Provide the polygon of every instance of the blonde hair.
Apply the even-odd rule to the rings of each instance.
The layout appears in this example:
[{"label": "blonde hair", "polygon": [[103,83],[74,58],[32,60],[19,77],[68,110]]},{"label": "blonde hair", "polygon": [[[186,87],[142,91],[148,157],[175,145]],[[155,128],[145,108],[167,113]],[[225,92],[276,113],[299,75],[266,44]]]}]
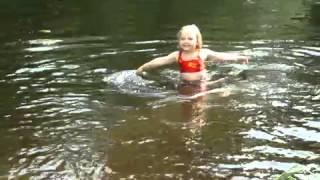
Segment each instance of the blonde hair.
[{"label": "blonde hair", "polygon": [[[196,37],[196,49],[201,49],[203,44],[202,36],[200,31],[198,27],[194,24],[190,24],[192,25],[186,25],[181,28],[177,34],[178,42],[180,38],[183,31],[190,31],[194,33],[195,33]],[[179,45],[178,46],[179,48]]]}]

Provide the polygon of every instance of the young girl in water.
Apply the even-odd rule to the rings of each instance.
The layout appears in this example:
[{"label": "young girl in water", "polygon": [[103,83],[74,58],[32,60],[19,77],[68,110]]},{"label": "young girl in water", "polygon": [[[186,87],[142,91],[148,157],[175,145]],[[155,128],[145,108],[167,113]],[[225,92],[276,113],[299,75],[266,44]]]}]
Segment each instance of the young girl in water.
[{"label": "young girl in water", "polygon": [[206,79],[205,61],[212,61],[218,63],[230,62],[234,62],[246,64],[248,63],[248,57],[229,53],[216,52],[206,48],[202,48],[202,36],[199,29],[196,25],[186,25],[181,28],[177,35],[178,40],[178,44],[179,50],[171,53],[166,56],[158,57],[144,64],[137,69],[136,73],[141,76],[147,73],[145,72],[158,67],[175,63],[179,65],[180,70],[180,74],[182,82],[186,83],[190,83],[202,81]]},{"label": "young girl in water", "polygon": [[203,126],[205,122],[203,118],[203,108],[202,104],[204,95],[210,93],[216,92],[225,94],[225,91],[218,91],[218,89],[213,89],[207,92],[207,86],[219,82],[224,78],[212,82],[206,81],[205,61],[212,61],[217,63],[230,62],[234,62],[248,64],[248,57],[229,53],[216,52],[209,49],[202,48],[202,36],[199,29],[196,25],[186,25],[181,28],[177,35],[179,50],[173,52],[168,55],[156,58],[144,64],[137,69],[136,73],[141,76],[145,75],[147,71],[158,67],[175,63],[179,65],[181,81],[178,86],[178,93],[191,100],[182,102],[182,119],[186,120],[199,127]]}]

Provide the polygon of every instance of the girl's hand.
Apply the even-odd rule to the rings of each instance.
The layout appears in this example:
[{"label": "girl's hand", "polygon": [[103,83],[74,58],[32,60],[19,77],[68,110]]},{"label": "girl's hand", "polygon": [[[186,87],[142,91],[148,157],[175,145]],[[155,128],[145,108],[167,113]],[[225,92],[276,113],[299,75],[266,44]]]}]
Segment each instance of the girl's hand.
[{"label": "girl's hand", "polygon": [[136,74],[142,77],[146,76],[147,72],[143,71],[143,69],[142,68],[139,68],[136,70]]},{"label": "girl's hand", "polygon": [[141,75],[142,72],[140,68],[138,68],[137,70],[136,68],[136,73],[137,75]]},{"label": "girl's hand", "polygon": [[140,68],[139,67],[136,71],[136,74],[140,76],[142,76],[143,72],[144,71]]},{"label": "girl's hand", "polygon": [[249,62],[249,58],[245,56],[239,56],[237,59],[238,62],[242,64],[248,64]]}]

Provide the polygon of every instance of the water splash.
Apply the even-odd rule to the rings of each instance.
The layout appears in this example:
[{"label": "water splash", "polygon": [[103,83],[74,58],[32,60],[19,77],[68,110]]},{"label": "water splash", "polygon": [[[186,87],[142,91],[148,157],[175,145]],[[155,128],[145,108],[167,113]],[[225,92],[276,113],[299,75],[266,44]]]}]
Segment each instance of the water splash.
[{"label": "water splash", "polygon": [[157,86],[157,82],[152,80],[148,80],[141,77],[137,75],[135,70],[128,70],[126,71],[122,71],[114,73],[105,77],[103,81],[113,86],[120,92],[126,94],[132,94],[138,96],[162,97],[170,92],[166,92],[165,87],[161,87]]}]

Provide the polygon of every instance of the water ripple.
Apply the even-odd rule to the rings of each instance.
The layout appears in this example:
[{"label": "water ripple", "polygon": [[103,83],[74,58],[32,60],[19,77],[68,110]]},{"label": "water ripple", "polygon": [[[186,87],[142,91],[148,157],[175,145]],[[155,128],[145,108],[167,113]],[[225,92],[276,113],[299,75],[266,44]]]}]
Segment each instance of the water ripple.
[{"label": "water ripple", "polygon": [[[136,68],[135,60],[146,59],[167,53],[160,50],[159,46],[174,45],[175,41],[159,40],[148,40],[121,42],[117,45],[110,42],[108,37],[78,37],[69,38],[35,39],[24,42],[23,53],[26,53],[25,59],[3,77],[1,83],[13,87],[12,108],[5,115],[8,136],[16,140],[15,145],[8,142],[14,150],[10,156],[9,161],[10,167],[9,178],[60,179],[101,179],[106,174],[111,178],[164,179],[168,178],[185,179],[199,177],[204,179],[238,177],[252,177],[258,179],[266,179],[275,173],[285,171],[296,165],[304,164],[309,167],[319,160],[318,150],[320,135],[320,126],[317,116],[320,112],[318,84],[308,81],[319,74],[315,58],[319,56],[319,49],[314,43],[291,40],[258,40],[250,42],[230,42],[229,46],[237,50],[242,49],[241,53],[251,56],[250,65],[225,65],[209,67],[209,74],[213,76],[233,76],[231,80],[217,89],[222,90],[231,87],[232,92],[226,98],[212,94],[201,97],[202,101],[179,99],[176,90],[178,79],[178,69],[163,70],[158,74],[161,78],[144,79],[136,75],[134,70],[118,70]],[[201,105],[203,113],[201,123],[188,121],[180,116],[184,111],[186,102],[197,107]],[[217,46],[223,50],[222,42]]]}]

